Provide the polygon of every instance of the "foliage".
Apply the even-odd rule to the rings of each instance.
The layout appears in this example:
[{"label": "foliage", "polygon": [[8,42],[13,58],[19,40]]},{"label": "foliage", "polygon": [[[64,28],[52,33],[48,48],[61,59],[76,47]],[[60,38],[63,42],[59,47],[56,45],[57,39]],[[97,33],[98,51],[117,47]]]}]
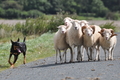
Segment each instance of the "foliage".
[{"label": "foliage", "polygon": [[[58,14],[56,13],[64,11],[65,13],[67,12],[71,14],[75,14],[74,13],[81,16],[85,16],[90,17],[88,16],[101,17],[106,17],[107,13],[110,12],[117,12],[119,13],[120,8],[119,3],[120,5],[120,1],[118,0],[109,0],[111,1],[103,0],[0,0],[0,17],[3,18],[7,18],[11,19],[16,18],[21,18],[25,19],[30,17],[31,18],[35,18],[39,16],[42,16],[42,14]],[[8,13],[9,11],[9,15]]]},{"label": "foliage", "polygon": [[117,12],[108,12],[106,16],[104,17],[107,19],[114,20],[118,20],[120,16],[120,14]]},{"label": "foliage", "polygon": [[117,31],[115,30],[116,26],[115,27],[114,22],[110,22],[100,25],[101,28],[114,29],[112,30]]},{"label": "foliage", "polygon": [[[19,33],[21,36],[36,35],[40,35],[47,32],[53,32],[57,30],[57,26],[62,25],[63,23],[63,19],[67,16],[69,15],[63,15],[62,13],[58,13],[57,15],[54,15],[50,18],[45,15],[39,17],[32,19],[34,18],[27,18],[25,23],[24,24],[18,23],[14,25],[0,24],[0,38],[10,37],[14,37],[18,35],[15,35]],[[70,15],[73,19],[73,16],[75,19],[75,15]]]}]

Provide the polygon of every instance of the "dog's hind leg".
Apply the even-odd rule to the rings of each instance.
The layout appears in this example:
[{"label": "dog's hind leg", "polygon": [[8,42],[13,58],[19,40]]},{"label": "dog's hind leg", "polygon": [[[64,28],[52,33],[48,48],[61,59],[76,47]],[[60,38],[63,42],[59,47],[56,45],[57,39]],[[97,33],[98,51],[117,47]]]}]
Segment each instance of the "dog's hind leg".
[{"label": "dog's hind leg", "polygon": [[8,61],[8,62],[11,66],[12,64],[10,60],[12,56],[12,53],[10,53]]},{"label": "dog's hind leg", "polygon": [[24,60],[23,59],[23,64],[27,63],[26,62],[26,54],[27,53],[23,52]]}]

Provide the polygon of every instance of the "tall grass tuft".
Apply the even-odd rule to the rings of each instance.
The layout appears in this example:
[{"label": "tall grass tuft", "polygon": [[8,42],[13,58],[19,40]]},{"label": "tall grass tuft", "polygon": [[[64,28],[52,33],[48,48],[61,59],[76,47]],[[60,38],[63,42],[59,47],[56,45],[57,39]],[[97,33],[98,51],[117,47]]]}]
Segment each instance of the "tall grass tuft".
[{"label": "tall grass tuft", "polygon": [[116,31],[116,25],[115,27],[114,22],[110,22],[100,25],[101,28],[114,29],[112,30]]}]

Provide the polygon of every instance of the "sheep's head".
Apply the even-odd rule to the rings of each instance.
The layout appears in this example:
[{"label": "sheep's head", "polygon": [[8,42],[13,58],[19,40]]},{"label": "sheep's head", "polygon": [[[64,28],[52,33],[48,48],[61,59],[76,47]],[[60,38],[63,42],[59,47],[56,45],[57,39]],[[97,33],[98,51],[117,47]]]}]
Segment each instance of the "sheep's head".
[{"label": "sheep's head", "polygon": [[72,21],[72,25],[75,30],[78,30],[80,27],[79,22],[77,21]]},{"label": "sheep's head", "polygon": [[112,37],[118,35],[114,33],[113,29],[107,29],[103,28],[99,33],[103,36],[101,37],[104,37],[104,39],[108,40]]},{"label": "sheep's head", "polygon": [[66,30],[67,26],[61,25],[57,27],[59,28],[58,29],[62,32],[61,33],[65,34],[67,30],[67,28]]},{"label": "sheep's head", "polygon": [[82,20],[79,22],[81,27],[87,25],[88,25],[89,21],[88,23],[86,20]]},{"label": "sheep's head", "polygon": [[64,18],[64,23],[66,26],[70,26],[72,21],[74,20],[69,17],[65,17],[67,18]]},{"label": "sheep's head", "polygon": [[83,35],[92,36],[93,35],[95,31],[95,27],[94,26],[90,26],[86,25],[88,26],[84,26],[83,25],[82,30]]}]

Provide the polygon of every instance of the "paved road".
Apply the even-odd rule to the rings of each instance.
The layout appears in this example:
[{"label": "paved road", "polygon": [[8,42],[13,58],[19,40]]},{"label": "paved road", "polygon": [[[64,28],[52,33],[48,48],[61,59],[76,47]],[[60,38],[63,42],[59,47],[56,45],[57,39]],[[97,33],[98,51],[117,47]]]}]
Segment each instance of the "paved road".
[{"label": "paved road", "polygon": [[[55,56],[39,60],[29,63],[25,64],[27,65],[22,65],[14,69],[9,69],[2,72],[0,72],[0,80],[120,80],[120,41],[120,33],[118,33],[117,39],[118,37],[118,42],[116,46],[116,48],[114,52],[114,60],[112,61],[104,61],[104,55],[102,50],[101,53],[101,61],[92,61],[88,62],[87,59],[87,57],[85,57],[85,61],[81,62],[70,63],[62,64],[54,64],[55,62]],[[69,58],[68,56],[68,60],[69,62]]]}]

